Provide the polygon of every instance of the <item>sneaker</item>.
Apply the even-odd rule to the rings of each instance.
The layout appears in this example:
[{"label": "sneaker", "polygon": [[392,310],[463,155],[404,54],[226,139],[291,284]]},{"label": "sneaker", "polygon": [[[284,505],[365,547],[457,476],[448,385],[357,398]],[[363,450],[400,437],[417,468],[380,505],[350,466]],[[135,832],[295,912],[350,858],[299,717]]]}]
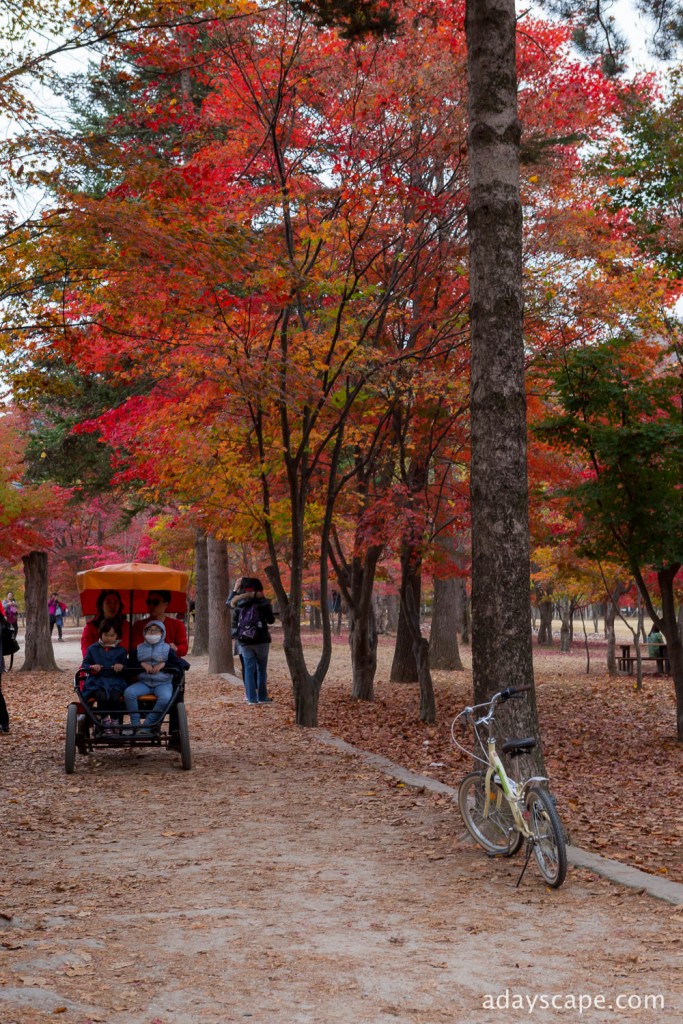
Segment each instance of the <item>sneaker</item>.
[{"label": "sneaker", "polygon": [[274,702],[272,697],[267,697],[263,699],[258,700],[260,704],[269,704]]},{"label": "sneaker", "polygon": [[135,738],[150,738],[153,736],[153,732],[151,728],[145,727],[141,727],[135,730]]},{"label": "sneaker", "polygon": [[102,723],[103,731],[104,735],[113,735],[114,731],[112,727],[113,723],[111,717],[104,717]]},{"label": "sneaker", "polygon": [[0,733],[9,733],[10,729],[9,725],[5,725],[7,726],[0,726]]},{"label": "sneaker", "polygon": [[244,703],[245,703],[249,706],[258,706],[259,702],[257,701],[253,701],[247,700],[245,699]]}]

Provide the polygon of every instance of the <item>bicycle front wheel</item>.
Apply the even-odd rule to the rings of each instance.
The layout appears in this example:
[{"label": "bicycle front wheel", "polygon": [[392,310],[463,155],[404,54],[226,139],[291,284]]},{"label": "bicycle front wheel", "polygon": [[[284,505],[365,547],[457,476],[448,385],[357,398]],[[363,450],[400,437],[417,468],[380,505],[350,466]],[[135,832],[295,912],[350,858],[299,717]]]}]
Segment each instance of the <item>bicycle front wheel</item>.
[{"label": "bicycle front wheel", "polygon": [[466,776],[459,787],[458,798],[458,806],[464,822],[470,834],[481,847],[489,854],[509,857],[518,851],[523,841],[523,837],[516,827],[512,813],[505,797],[493,783],[487,799],[486,790],[486,771],[475,771]]},{"label": "bicycle front wheel", "polygon": [[533,835],[533,852],[540,871],[548,885],[556,889],[562,884],[566,876],[567,860],[563,829],[552,798],[546,789],[533,787],[529,790],[526,800],[526,807],[528,815],[528,825]]}]

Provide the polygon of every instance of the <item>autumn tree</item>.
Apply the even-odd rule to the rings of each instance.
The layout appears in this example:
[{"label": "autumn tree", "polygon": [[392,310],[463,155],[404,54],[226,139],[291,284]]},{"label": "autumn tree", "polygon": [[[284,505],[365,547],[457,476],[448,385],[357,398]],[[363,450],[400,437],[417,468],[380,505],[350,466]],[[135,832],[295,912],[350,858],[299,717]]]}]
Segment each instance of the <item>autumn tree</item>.
[{"label": "autumn tree", "polygon": [[[680,497],[683,438],[680,379],[681,367],[680,341],[676,335],[672,339],[620,337],[580,350],[567,352],[554,368],[552,397],[558,405],[557,413],[547,419],[543,432],[547,441],[564,449],[583,452],[588,472],[583,482],[572,490],[573,501],[583,514],[587,529],[582,546],[594,557],[619,559],[629,566],[652,620],[667,640],[677,701],[677,735],[683,740],[683,645],[678,629],[674,590],[683,560],[683,510]],[[661,608],[646,578],[650,565],[655,571]]]},{"label": "autumn tree", "polygon": [[[470,195],[468,214],[470,264],[472,475],[472,605],[473,659],[475,699],[484,699],[500,686],[501,666],[505,666],[506,682],[520,685],[533,684],[530,634],[529,563],[522,271],[522,208],[520,192],[520,140],[516,57],[517,17],[513,0],[467,0],[465,18],[468,60],[469,116],[468,144]],[[589,52],[601,51],[609,73],[620,69],[624,46],[612,19],[605,20],[601,4],[574,0],[570,6],[556,4],[563,17],[571,10],[576,38]],[[672,46],[681,35],[681,18],[676,0],[663,4],[643,0],[641,8],[655,19],[661,46]],[[365,1],[314,3],[324,21],[339,19],[351,32],[355,30],[349,8],[365,10]],[[538,731],[534,699],[508,705],[518,728]]]},{"label": "autumn tree", "polygon": [[662,82],[662,93],[650,93],[624,86],[620,114],[620,138],[597,158],[598,164],[610,178],[610,194],[613,211],[627,211],[634,237],[644,253],[679,281],[683,275],[683,160],[679,143],[680,125],[683,118],[683,72],[677,67]]},{"label": "autumn tree", "polygon": [[[106,436],[136,454],[118,479],[138,477],[152,489],[171,488],[220,522],[231,516],[233,536],[255,524],[269,550],[272,580],[282,612],[300,722],[314,722],[318,691],[329,660],[329,625],[326,621],[327,552],[336,482],[345,476],[357,438],[352,411],[357,398],[374,396],[376,411],[392,403],[392,381],[400,366],[405,381],[424,354],[445,359],[460,325],[440,311],[452,307],[452,289],[443,278],[448,218],[437,216],[461,179],[442,175],[428,194],[409,168],[410,147],[432,145],[436,165],[440,136],[412,139],[410,120],[397,118],[381,94],[377,52],[360,50],[347,76],[348,106],[328,106],[346,72],[324,59],[341,45],[330,36],[316,55],[316,33],[284,9],[259,15],[258,32],[217,29],[203,73],[216,83],[204,106],[206,139],[195,119],[195,151],[183,169],[127,160],[126,185],[101,198],[78,194],[71,224],[65,224],[58,250],[52,238],[43,255],[68,249],[72,262],[86,253],[78,239],[90,225],[87,277],[58,283],[69,310],[66,320],[47,304],[34,337],[51,338],[56,350],[90,371],[135,380],[139,394],[97,421]],[[312,674],[306,669],[299,635],[303,572],[310,550],[312,530],[320,565],[324,639],[323,658]],[[158,96],[148,89],[149,121],[171,101],[165,83]],[[427,279],[425,312],[416,315],[414,277]],[[140,451],[134,440],[143,420],[149,426],[150,446]],[[400,54],[387,51],[385,66],[399,83]],[[126,198],[131,194],[148,202],[145,222]],[[218,123],[228,140],[216,164]],[[180,444],[191,439],[192,463],[183,460]],[[183,124],[186,113],[170,106],[172,118]],[[462,296],[462,273],[449,278]],[[332,75],[329,89],[320,89],[322,74]],[[147,279],[140,281],[139,260],[148,267]],[[412,333],[408,348],[403,340],[408,319]],[[272,64],[273,47],[280,47],[281,61]],[[180,60],[173,41],[167,59]],[[107,287],[113,273],[117,290]]]},{"label": "autumn tree", "polygon": [[58,517],[69,494],[50,484],[32,485],[23,480],[23,448],[20,416],[13,412],[5,412],[0,440],[2,451],[0,455],[0,547],[4,564],[13,565],[22,560],[24,572],[24,592],[26,616],[25,649],[23,671],[56,669],[49,629],[48,603],[48,551],[52,543],[50,532],[54,519]]}]

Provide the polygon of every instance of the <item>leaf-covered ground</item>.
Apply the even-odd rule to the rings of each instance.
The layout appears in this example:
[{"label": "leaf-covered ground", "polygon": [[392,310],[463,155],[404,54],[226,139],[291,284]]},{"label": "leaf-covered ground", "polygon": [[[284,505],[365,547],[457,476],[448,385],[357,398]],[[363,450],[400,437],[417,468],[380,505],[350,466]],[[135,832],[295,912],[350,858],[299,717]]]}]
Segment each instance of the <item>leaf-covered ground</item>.
[{"label": "leaf-covered ground", "polygon": [[[591,648],[591,673],[586,676],[584,651],[578,643],[570,654],[534,649],[537,698],[543,738],[546,769],[566,828],[574,844],[683,883],[683,808],[678,797],[683,770],[683,746],[675,741],[675,706],[672,679],[646,675],[642,691],[637,692],[630,677],[609,678],[605,671],[605,646],[596,641]],[[346,637],[335,638],[332,665],[321,692],[319,725],[356,746],[388,757],[397,763],[456,787],[468,767],[468,759],[451,744],[450,728],[453,717],[471,698],[471,671],[434,673],[438,722],[428,727],[417,721],[418,686],[388,683],[393,647],[392,637],[381,637],[374,703],[350,700],[350,659]],[[57,698],[53,677],[27,677],[15,672],[6,675],[5,687],[12,716],[20,715],[29,733],[28,749],[42,742],[40,734],[47,720],[61,728],[68,691]],[[270,664],[271,679],[283,698],[285,723],[293,721],[281,636],[276,629]],[[71,642],[55,649],[63,665],[76,660],[77,647]],[[319,639],[315,634],[306,638],[309,667],[314,665]],[[462,648],[463,661],[469,666],[469,648]]]},{"label": "leaf-covered ground", "polygon": [[[0,791],[3,869],[0,875],[0,1022],[13,1024],[227,1024],[247,1019],[274,1024],[351,1024],[394,1020],[411,1024],[529,1020],[529,1007],[507,1014],[486,1004],[509,991],[525,1001],[549,993],[576,1000],[579,993],[615,1004],[618,995],[661,998],[660,1010],[628,1013],[628,1019],[679,1020],[683,914],[679,908],[573,868],[559,892],[546,888],[532,862],[520,888],[515,888],[522,859],[488,859],[468,838],[450,799],[408,787],[322,742],[316,732],[292,727],[291,695],[278,642],[271,661],[274,705],[246,708],[238,682],[207,675],[205,658],[195,660],[188,680],[187,705],[194,760],[192,772],[182,772],[177,754],[159,749],[104,750],[76,760],[75,774],[66,776],[63,767],[65,711],[70,698],[70,673],[10,674],[4,682],[13,730],[0,738]],[[323,689],[322,723],[360,745],[454,782],[460,771],[446,743],[448,720],[468,692],[466,675],[439,681],[440,725],[427,731],[415,723],[416,688],[380,685],[377,704],[363,707],[348,700],[348,649],[336,644],[333,677]],[[551,770],[559,791],[560,776],[581,758],[590,759],[588,724],[574,747],[568,715],[579,717],[580,705],[565,693],[590,696],[591,688],[573,676],[540,683],[547,735],[568,738]],[[645,746],[632,752],[631,763],[643,774],[641,819],[666,799]],[[625,813],[607,822],[603,797],[586,776],[585,785],[604,825],[593,832],[599,838],[623,826]],[[632,716],[610,722],[613,749],[630,742]],[[63,667],[78,656],[75,642],[56,648]],[[616,1019],[612,1009],[580,1014],[595,1024]],[[594,679],[595,695],[587,715],[602,707],[604,686]],[[380,678],[386,677],[389,650],[383,648]],[[647,709],[657,698],[641,698]]]},{"label": "leaf-covered ground", "polygon": [[[611,678],[606,674],[604,645],[593,646],[591,674],[585,675],[585,655],[578,646],[573,654],[535,652],[537,698],[543,738],[546,767],[562,818],[574,844],[683,883],[683,810],[679,798],[683,766],[683,746],[675,741],[675,702],[671,678],[645,677],[642,691],[636,692],[632,678]],[[333,668],[322,689],[319,724],[358,747],[380,753],[403,765],[456,787],[467,768],[467,760],[450,742],[451,719],[471,700],[471,672],[434,672],[438,723],[427,727],[417,721],[418,693],[416,685],[388,683],[393,646],[391,638],[381,638],[375,702],[371,704],[349,701],[348,669],[345,663],[346,644],[336,642]],[[463,661],[469,662],[469,650],[463,649]]]}]

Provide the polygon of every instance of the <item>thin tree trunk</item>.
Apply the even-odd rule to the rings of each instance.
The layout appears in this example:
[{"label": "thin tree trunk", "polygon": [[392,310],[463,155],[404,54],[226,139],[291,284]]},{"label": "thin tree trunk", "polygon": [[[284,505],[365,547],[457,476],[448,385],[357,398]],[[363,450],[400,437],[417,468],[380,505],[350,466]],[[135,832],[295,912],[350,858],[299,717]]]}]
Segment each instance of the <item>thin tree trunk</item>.
[{"label": "thin tree trunk", "polygon": [[[534,686],[530,622],[530,582],[522,273],[522,211],[519,186],[519,152],[521,129],[517,113],[516,40],[515,0],[467,0],[465,21],[468,54],[469,126],[468,148],[470,196],[468,207],[470,266],[471,390],[472,639],[474,701],[481,702],[505,685]],[[540,737],[533,689],[526,697],[506,704],[500,721]],[[533,762],[540,771],[542,760],[540,742]]]},{"label": "thin tree trunk", "polygon": [[471,637],[471,617],[470,600],[467,591],[466,581],[463,578],[460,582],[461,592],[462,623],[461,638],[461,643],[469,645]]},{"label": "thin tree trunk", "polygon": [[616,635],[615,628],[616,602],[611,599],[606,603],[604,620],[605,622],[605,632],[607,639],[607,670],[610,677],[618,675],[616,659]]},{"label": "thin tree trunk", "polygon": [[207,536],[198,529],[195,539],[195,606],[194,637],[192,651],[193,656],[199,656],[207,654],[209,649],[209,610]]},{"label": "thin tree trunk", "polygon": [[584,611],[582,607],[580,612],[582,623],[586,656],[586,674],[590,674],[590,649],[588,641],[588,636],[586,628]]},{"label": "thin tree trunk", "polygon": [[644,626],[644,613],[643,598],[639,587],[638,591],[636,607],[637,631],[640,641],[645,643],[647,639],[647,635]]},{"label": "thin tree trunk", "polygon": [[[605,607],[605,631],[607,639],[607,669],[610,676],[618,675],[616,659],[616,642],[615,621],[618,610],[619,601],[623,595],[628,592],[629,586],[618,580],[611,591],[608,591],[608,600]],[[607,590],[607,584],[603,574],[603,579]]]},{"label": "thin tree trunk", "polygon": [[48,553],[34,551],[22,557],[25,580],[25,605],[26,625],[24,642],[25,646],[24,662],[20,671],[53,671],[58,669],[55,659],[49,628],[48,599]]},{"label": "thin tree trunk", "polygon": [[209,616],[209,659],[208,670],[210,674],[233,673],[234,669],[231,636],[231,621],[230,610],[226,604],[230,589],[228,555],[226,542],[208,536],[207,543],[208,592]]}]

